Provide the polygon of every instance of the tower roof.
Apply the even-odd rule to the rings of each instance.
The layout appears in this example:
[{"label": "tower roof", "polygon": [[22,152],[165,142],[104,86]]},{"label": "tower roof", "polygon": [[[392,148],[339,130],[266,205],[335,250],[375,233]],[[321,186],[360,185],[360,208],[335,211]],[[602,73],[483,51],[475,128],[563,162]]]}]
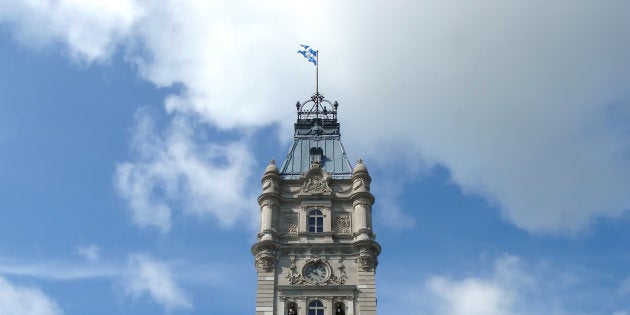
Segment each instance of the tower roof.
[{"label": "tower roof", "polygon": [[350,178],[352,174],[352,169],[340,139],[340,128],[337,118],[337,110],[339,105],[336,101],[332,103],[324,98],[320,93],[315,93],[310,99],[301,104],[297,101],[297,121],[295,125],[294,141],[281,168],[280,175],[286,179],[297,179],[310,169],[312,163],[317,163],[329,174],[334,178]]}]

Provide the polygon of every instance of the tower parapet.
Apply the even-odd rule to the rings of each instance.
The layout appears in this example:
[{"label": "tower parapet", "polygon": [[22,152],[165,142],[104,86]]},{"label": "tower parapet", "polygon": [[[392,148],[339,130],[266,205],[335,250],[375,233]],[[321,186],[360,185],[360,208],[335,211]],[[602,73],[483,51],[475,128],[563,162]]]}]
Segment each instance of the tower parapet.
[{"label": "tower parapet", "polygon": [[303,103],[296,102],[297,120],[294,126],[294,142],[281,169],[281,176],[285,179],[296,179],[309,170],[312,162],[319,162],[321,168],[325,170],[334,178],[350,178],[352,170],[340,138],[340,126],[337,118],[338,102],[330,102],[321,94],[317,93]]}]

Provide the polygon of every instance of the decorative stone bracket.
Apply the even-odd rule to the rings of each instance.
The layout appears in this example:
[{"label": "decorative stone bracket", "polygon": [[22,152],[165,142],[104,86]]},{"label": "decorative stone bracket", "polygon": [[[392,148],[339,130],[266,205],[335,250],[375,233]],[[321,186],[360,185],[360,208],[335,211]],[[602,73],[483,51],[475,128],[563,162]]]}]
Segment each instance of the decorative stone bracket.
[{"label": "decorative stone bracket", "polygon": [[274,243],[266,243],[262,244],[258,243],[253,246],[252,251],[255,255],[255,265],[259,273],[260,272],[270,272],[274,270],[276,266],[277,258],[276,259],[277,252],[277,248]]},{"label": "decorative stone bracket", "polygon": [[275,257],[267,255],[261,253],[261,254],[256,255],[255,261],[255,265],[258,270],[264,272],[270,272],[274,270],[276,261]]},{"label": "decorative stone bracket", "polygon": [[374,272],[378,264],[378,255],[380,252],[380,246],[376,242],[370,241],[363,242],[356,247],[360,252],[359,256],[356,261],[358,266],[362,271],[369,272]]},{"label": "decorative stone bracket", "polygon": [[365,272],[374,271],[378,263],[377,264],[376,258],[370,255],[362,255],[358,259],[357,264],[358,263],[362,271],[367,271]]}]

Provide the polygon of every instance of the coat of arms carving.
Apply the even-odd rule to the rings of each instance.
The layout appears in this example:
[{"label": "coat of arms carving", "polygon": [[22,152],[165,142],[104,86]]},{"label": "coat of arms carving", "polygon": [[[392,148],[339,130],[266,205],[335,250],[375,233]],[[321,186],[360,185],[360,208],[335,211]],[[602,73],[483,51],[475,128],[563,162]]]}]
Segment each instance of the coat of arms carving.
[{"label": "coat of arms carving", "polygon": [[311,167],[308,172],[303,175],[304,182],[301,189],[301,194],[330,194],[332,190],[329,184],[332,178],[325,170],[321,168],[319,162],[312,162]]}]

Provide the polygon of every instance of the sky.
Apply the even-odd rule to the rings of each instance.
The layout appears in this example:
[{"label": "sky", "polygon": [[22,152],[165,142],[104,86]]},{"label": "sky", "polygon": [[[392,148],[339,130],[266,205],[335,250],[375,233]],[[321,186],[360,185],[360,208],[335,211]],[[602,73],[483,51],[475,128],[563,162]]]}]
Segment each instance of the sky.
[{"label": "sky", "polygon": [[363,158],[372,177],[374,228],[382,248],[376,276],[379,313],[446,315],[630,314],[630,21],[630,3],[620,0],[442,1],[286,1],[0,0],[0,315],[149,314],[251,314],[255,308],[256,275],[250,250],[258,228],[260,178],[270,159],[283,161],[292,140],[296,101],[306,101],[315,91],[315,67],[295,52],[305,43],[319,50],[319,89],[329,100],[338,101],[342,140],[352,162]]}]

